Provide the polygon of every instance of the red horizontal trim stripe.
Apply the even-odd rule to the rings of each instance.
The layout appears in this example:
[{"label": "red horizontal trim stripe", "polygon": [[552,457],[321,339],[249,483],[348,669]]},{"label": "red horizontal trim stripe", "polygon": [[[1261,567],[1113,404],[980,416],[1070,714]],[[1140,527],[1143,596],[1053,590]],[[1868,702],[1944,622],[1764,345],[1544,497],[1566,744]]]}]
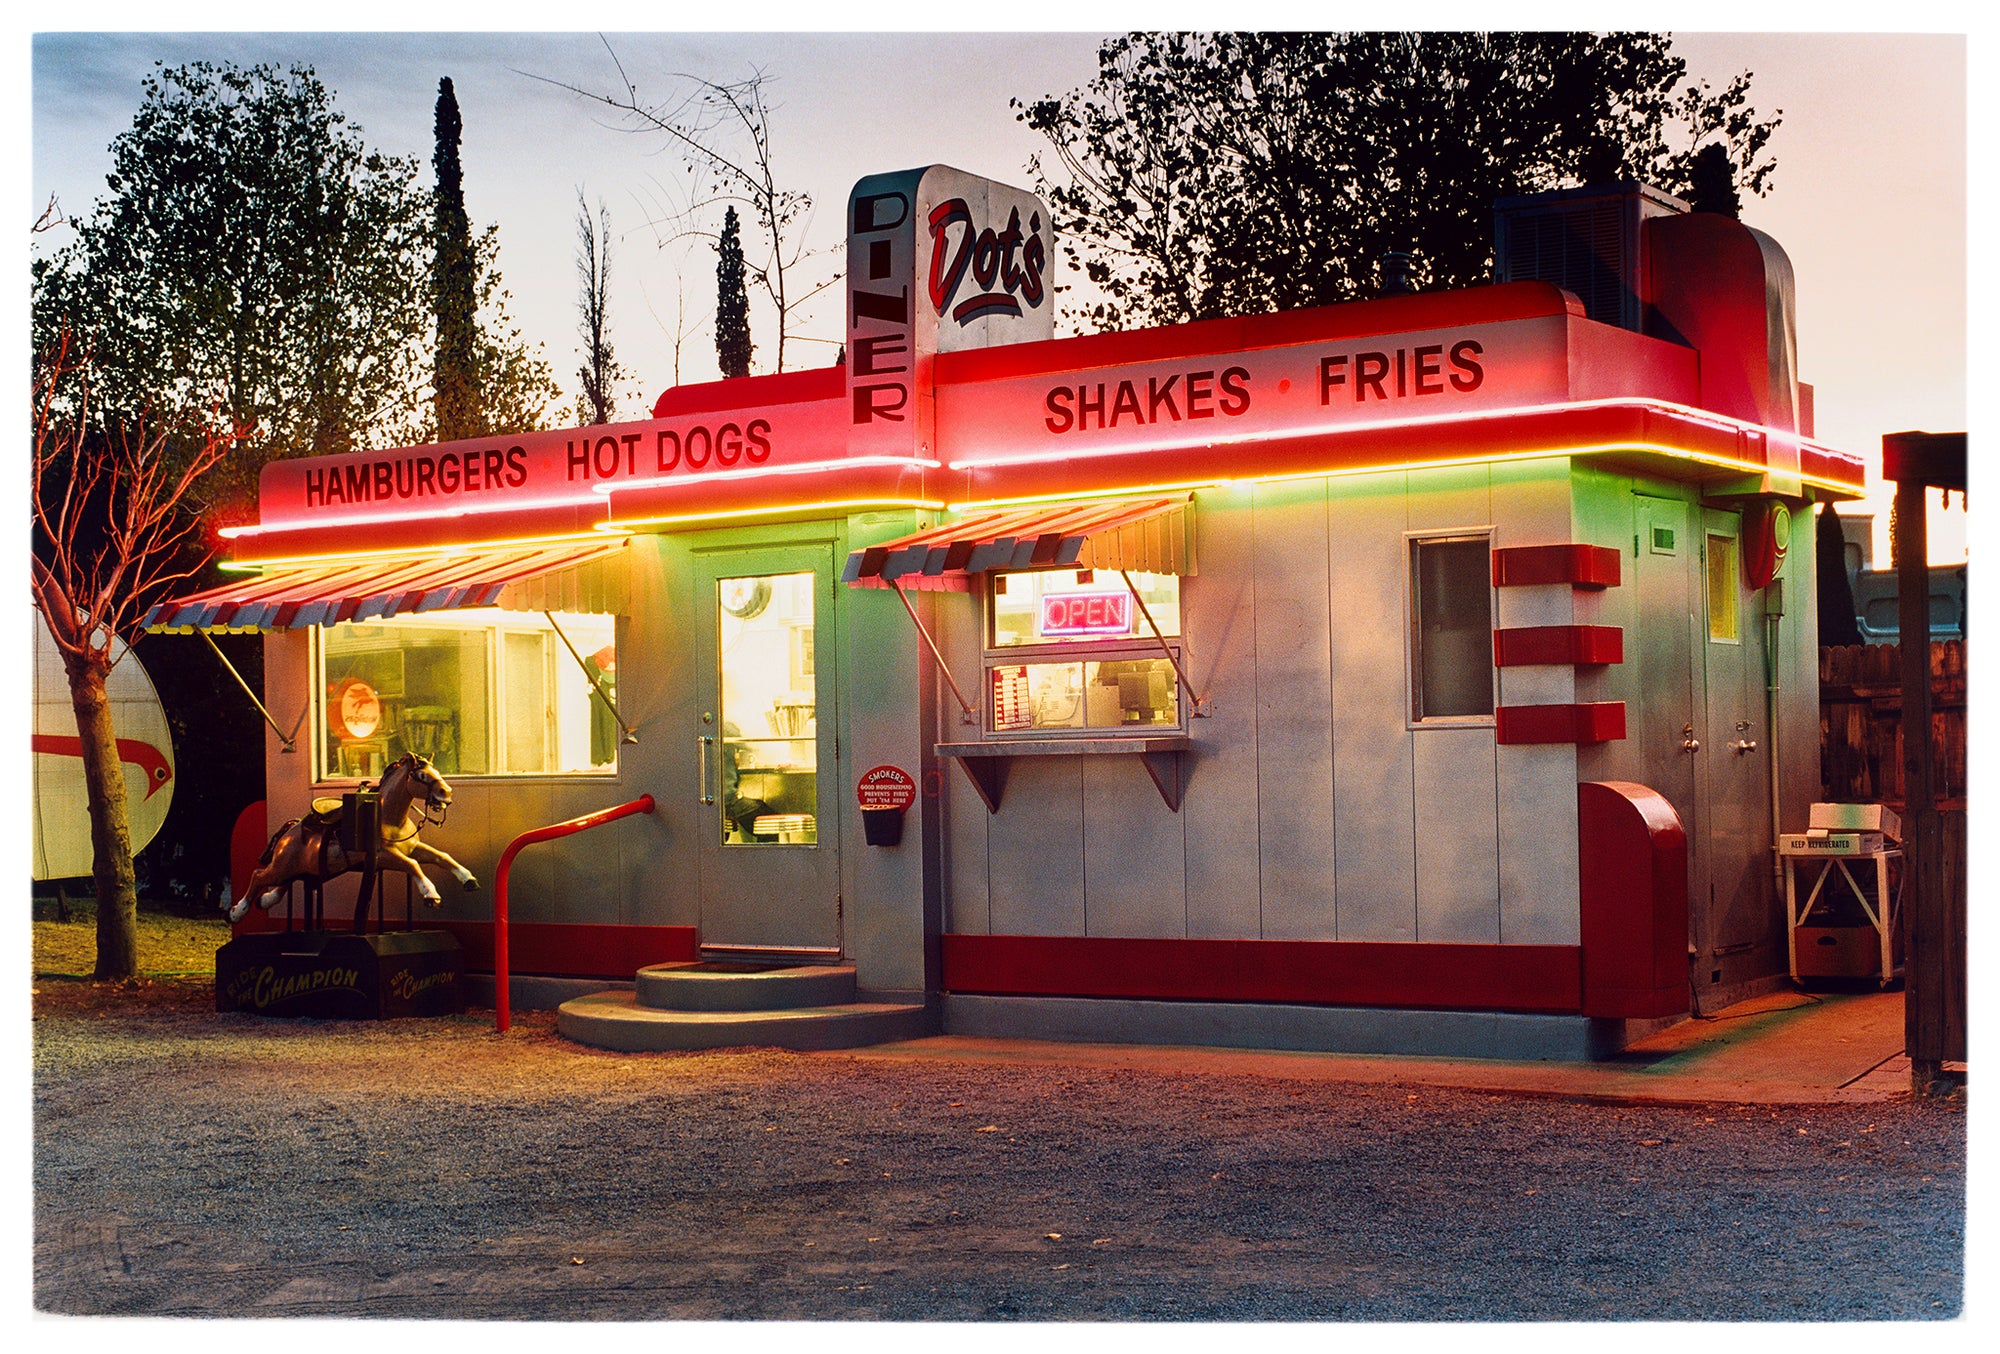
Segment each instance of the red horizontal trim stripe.
[{"label": "red horizontal trim stripe", "polygon": [[654,420],[715,411],[745,409],[842,397],[846,390],[846,369],[843,365],[789,372],[728,379],[669,388],[657,398],[652,414]]},{"label": "red horizontal trim stripe", "polygon": [[1325,340],[1336,340],[1465,325],[1583,313],[1580,302],[1550,283],[1521,282],[1250,316],[1224,318],[1167,326],[938,354],[935,378],[940,385],[1082,370],[1201,354],[1225,354]]},{"label": "red horizontal trim stripe", "polygon": [[349,556],[366,552],[409,551],[464,545],[493,544],[532,537],[597,536],[592,530],[606,519],[606,506],[594,496],[592,502],[533,506],[494,512],[315,525],[273,527],[237,541],[231,551],[232,560],[243,563]]},{"label": "red horizontal trim stripe", "polygon": [[1617,586],[1621,583],[1621,554],[1616,549],[1594,545],[1565,543],[1548,545],[1505,547],[1493,551],[1493,582],[1496,587],[1568,583],[1575,587],[1597,588]]},{"label": "red horizontal trim stripe", "polygon": [[1592,744],[1623,739],[1626,735],[1626,715],[1624,701],[1568,704],[1501,706],[1495,710],[1495,740],[1499,745],[1512,745],[1563,743]]},{"label": "red horizontal trim stripe", "polygon": [[1448,461],[1473,462],[1522,455],[1602,454],[1614,448],[1613,463],[1678,480],[1717,481],[1741,478],[1747,472],[1736,465],[1702,464],[1702,456],[1738,462],[1745,452],[1736,430],[1699,417],[1642,404],[1549,408],[1456,421],[1434,430],[1401,425],[1313,430],[1277,437],[1149,449],[1124,455],[1096,457],[1080,444],[1075,455],[1054,459],[967,466],[967,498],[978,503],[1043,495],[1134,494],[1219,480],[1353,473]]},{"label": "red horizontal trim stripe", "polygon": [[825,468],[779,474],[720,477],[691,483],[678,481],[614,488],[608,494],[613,524],[683,516],[773,513],[837,502],[850,505],[873,502],[896,504],[925,499],[935,493],[922,467],[896,464],[834,465]]},{"label": "red horizontal trim stripe", "polygon": [[1493,636],[1495,665],[1503,667],[1542,665],[1584,665],[1621,663],[1623,659],[1623,635],[1621,627],[1593,625],[1496,628]]},{"label": "red horizontal trim stripe", "polygon": [[1581,1002],[1581,950],[1576,946],[1125,938],[947,934],[942,937],[942,989],[964,994],[1283,1003],[1287,1004],[1575,1013]]}]

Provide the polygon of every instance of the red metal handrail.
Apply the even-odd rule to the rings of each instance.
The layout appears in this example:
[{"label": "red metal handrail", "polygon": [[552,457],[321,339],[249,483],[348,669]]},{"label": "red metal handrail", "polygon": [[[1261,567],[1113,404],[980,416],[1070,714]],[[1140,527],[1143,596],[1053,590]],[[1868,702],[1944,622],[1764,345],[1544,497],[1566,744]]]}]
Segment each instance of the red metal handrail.
[{"label": "red metal handrail", "polygon": [[494,945],[496,1032],[504,1033],[511,1027],[509,983],[508,910],[508,876],[514,856],[527,845],[568,836],[631,815],[652,813],[655,806],[654,798],[648,793],[634,801],[522,833],[513,839],[504,850],[497,865],[494,892]]}]

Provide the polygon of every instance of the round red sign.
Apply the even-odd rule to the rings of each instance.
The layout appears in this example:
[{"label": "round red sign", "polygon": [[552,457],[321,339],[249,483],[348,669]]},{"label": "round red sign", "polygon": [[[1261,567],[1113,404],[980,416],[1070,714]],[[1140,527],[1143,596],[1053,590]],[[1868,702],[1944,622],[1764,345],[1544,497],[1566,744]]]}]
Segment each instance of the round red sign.
[{"label": "round red sign", "polygon": [[895,766],[885,764],[873,768],[862,775],[857,784],[857,797],[862,810],[905,810],[913,803],[916,796],[916,785],[910,774]]}]

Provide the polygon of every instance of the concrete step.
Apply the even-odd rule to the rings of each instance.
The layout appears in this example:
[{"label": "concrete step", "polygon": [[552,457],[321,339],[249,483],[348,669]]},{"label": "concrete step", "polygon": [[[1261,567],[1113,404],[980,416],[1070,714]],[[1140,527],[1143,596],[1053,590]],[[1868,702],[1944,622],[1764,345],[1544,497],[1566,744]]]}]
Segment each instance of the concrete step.
[{"label": "concrete step", "polygon": [[931,1032],[922,1005],[856,1002],[804,1007],[742,1011],[667,1010],[640,1004],[635,991],[606,991],[565,1001],[558,1009],[557,1030],[562,1036],[590,1046],[619,1051],[670,1051],[757,1046],[809,1051],[850,1048],[921,1037]]},{"label": "concrete step", "polygon": [[782,965],[706,961],[654,965],[637,971],[635,986],[638,1005],[661,1010],[691,1012],[755,1012],[841,1005],[856,1001],[855,968],[851,965]]}]

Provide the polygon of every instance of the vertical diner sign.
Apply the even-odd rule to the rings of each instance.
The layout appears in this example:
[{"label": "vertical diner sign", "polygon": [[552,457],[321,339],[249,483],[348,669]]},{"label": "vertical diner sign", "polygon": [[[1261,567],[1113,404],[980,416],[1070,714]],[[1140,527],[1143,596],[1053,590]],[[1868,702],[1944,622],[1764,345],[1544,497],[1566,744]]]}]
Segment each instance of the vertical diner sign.
[{"label": "vertical diner sign", "polygon": [[1053,236],[1048,208],[1033,194],[942,166],[864,177],[849,200],[847,370],[850,456],[933,456],[936,449],[932,362],[938,352],[1048,339],[1053,336]]}]

